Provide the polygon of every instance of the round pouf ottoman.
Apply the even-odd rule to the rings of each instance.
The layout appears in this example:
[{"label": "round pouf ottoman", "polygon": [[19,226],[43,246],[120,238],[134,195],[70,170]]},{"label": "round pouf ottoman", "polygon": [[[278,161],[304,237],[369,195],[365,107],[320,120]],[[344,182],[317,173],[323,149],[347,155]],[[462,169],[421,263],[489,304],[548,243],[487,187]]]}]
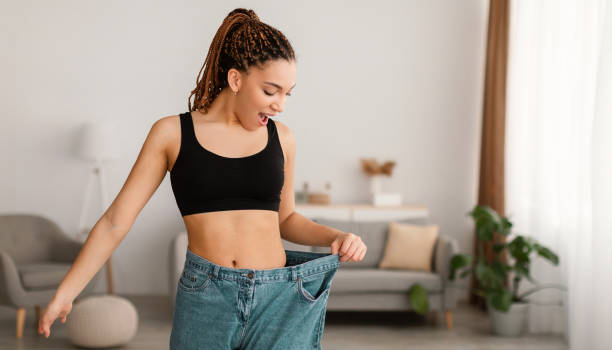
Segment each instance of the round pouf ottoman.
[{"label": "round pouf ottoman", "polygon": [[88,296],[74,304],[72,309],[67,318],[67,328],[69,341],[76,346],[91,348],[98,348],[119,346],[124,345],[130,341],[134,336],[136,332],[138,323],[138,315],[135,307],[129,300],[113,295]]}]

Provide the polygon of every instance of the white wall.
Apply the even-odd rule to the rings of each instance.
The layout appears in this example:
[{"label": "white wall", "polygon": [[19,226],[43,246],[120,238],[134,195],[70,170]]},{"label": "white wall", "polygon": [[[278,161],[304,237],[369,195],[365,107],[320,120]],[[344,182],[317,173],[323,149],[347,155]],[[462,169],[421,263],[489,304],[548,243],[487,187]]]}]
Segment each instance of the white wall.
[{"label": "white wall", "polygon": [[[398,161],[393,177],[384,183],[383,191],[401,191],[407,203],[427,205],[443,233],[457,237],[464,252],[471,252],[473,225],[467,214],[476,201],[488,1],[482,0],[395,1],[312,1],[296,3],[283,1],[248,1],[262,20],[283,31],[293,44],[298,57],[297,85],[278,119],[290,126],[297,138],[296,190],[307,180],[313,189],[322,188],[326,180],[332,183],[332,202],[362,202],[367,200],[367,178],[361,171],[358,158],[368,156]],[[3,169],[0,173],[0,212],[24,212],[41,214],[53,219],[70,235],[76,231],[88,174],[87,165],[71,155],[83,121],[109,118],[120,123],[123,159],[108,165],[107,176],[111,199],[119,192],[151,126],[158,118],[187,111],[187,101],[215,31],[231,9],[248,5],[237,1],[184,1],[180,2],[118,1],[20,1],[0,4],[2,49],[0,65],[2,106],[0,130]],[[167,294],[167,249],[173,235],[184,228],[167,177],[142,211],[129,233],[113,255],[116,292],[134,294]],[[95,223],[104,208],[93,205],[88,222]],[[103,282],[97,288],[105,291]]]}]

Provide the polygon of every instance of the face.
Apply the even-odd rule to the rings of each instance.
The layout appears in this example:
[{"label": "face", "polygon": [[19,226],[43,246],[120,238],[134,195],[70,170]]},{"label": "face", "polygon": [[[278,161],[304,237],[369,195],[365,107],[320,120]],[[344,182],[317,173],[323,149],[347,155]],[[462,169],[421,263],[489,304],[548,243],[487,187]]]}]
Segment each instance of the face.
[{"label": "face", "polygon": [[[287,98],[289,97],[296,81],[296,66],[295,61],[288,61],[284,59],[266,61],[262,69],[255,66],[250,67],[248,74],[240,72],[236,70],[228,72],[231,85],[235,84],[232,89],[238,90],[237,96],[232,96],[235,100],[236,112],[242,124],[247,128],[252,130],[258,127],[264,127],[269,121],[267,117],[262,117],[261,114],[266,114],[272,116],[282,112]],[[234,78],[232,82],[232,75]]]}]

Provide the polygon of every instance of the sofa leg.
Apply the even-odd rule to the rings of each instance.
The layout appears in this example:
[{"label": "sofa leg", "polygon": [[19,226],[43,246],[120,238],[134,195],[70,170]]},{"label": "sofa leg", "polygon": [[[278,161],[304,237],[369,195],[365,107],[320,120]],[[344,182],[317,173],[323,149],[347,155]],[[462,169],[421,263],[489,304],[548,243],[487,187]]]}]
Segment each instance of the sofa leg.
[{"label": "sofa leg", "polygon": [[428,320],[430,324],[437,325],[438,323],[438,311],[434,310],[431,311],[430,310],[427,316],[428,316]]},{"label": "sofa leg", "polygon": [[16,326],[16,337],[17,339],[21,339],[23,335],[23,331],[25,322],[26,313],[26,309],[25,307],[21,307],[17,309]]},{"label": "sofa leg", "polygon": [[452,312],[450,311],[445,311],[445,315],[446,325],[448,330],[452,330],[453,326]]}]

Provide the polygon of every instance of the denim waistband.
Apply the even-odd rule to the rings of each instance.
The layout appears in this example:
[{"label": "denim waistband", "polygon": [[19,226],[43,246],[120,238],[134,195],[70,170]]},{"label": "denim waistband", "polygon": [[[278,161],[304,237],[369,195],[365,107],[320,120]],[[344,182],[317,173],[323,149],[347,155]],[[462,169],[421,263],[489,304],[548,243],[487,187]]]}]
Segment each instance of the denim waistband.
[{"label": "denim waistband", "polygon": [[285,249],[286,259],[286,266],[281,268],[265,269],[261,270],[244,268],[239,269],[218,265],[194,253],[187,247],[185,267],[203,274],[207,274],[211,277],[229,280],[235,280],[249,278],[257,282],[292,281],[297,281],[297,278],[321,273],[338,268],[340,262],[338,254],[297,251]]}]

